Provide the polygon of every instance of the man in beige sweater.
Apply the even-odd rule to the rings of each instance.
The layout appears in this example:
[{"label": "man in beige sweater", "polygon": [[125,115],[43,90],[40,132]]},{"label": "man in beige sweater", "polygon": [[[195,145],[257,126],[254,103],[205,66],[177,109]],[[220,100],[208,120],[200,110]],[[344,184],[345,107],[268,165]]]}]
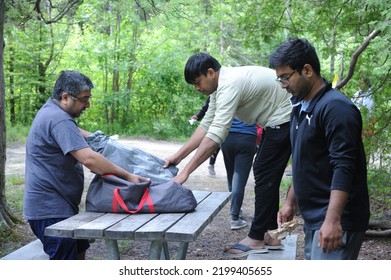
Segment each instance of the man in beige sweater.
[{"label": "man in beige sweater", "polygon": [[228,257],[244,257],[251,253],[267,253],[269,249],[281,248],[279,241],[271,239],[266,231],[277,228],[277,213],[279,209],[279,186],[291,152],[289,137],[289,122],[291,110],[290,96],[275,80],[275,73],[272,69],[256,66],[228,67],[222,67],[218,61],[206,53],[198,53],[189,58],[185,67],[185,78],[188,83],[194,85],[196,90],[210,97],[209,108],[199,126],[187,142],[173,155],[166,159],[165,167],[178,164],[193,151],[197,149],[196,153],[185,167],[172,180],[178,183],[183,184],[192,172],[208,159],[223,142],[228,134],[234,117],[249,124],[258,124],[264,128],[262,139],[254,162],[253,169],[255,180],[255,212],[250,231],[246,237],[230,248],[226,249],[223,253]]}]

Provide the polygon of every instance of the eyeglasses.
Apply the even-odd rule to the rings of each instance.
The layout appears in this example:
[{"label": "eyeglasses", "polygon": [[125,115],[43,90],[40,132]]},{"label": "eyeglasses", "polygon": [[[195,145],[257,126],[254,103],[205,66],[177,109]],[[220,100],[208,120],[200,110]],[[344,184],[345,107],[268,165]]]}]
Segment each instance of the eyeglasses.
[{"label": "eyeglasses", "polygon": [[70,94],[71,99],[75,101],[77,100],[82,103],[85,104],[89,103],[91,101],[92,97],[92,96],[79,97],[75,97],[71,95]]},{"label": "eyeglasses", "polygon": [[276,81],[282,85],[287,86],[289,85],[289,80],[296,70],[293,70],[290,74],[284,77],[280,77],[276,78]]}]

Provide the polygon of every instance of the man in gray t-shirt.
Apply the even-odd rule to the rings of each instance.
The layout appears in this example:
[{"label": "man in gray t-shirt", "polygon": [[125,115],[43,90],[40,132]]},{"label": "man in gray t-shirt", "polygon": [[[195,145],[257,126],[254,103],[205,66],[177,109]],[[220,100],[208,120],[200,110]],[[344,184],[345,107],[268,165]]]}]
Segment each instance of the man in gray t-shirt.
[{"label": "man in gray t-shirt", "polygon": [[70,238],[57,238],[44,235],[45,228],[51,225],[78,213],[78,206],[81,200],[84,184],[83,165],[96,174],[113,174],[134,183],[149,180],[146,178],[135,175],[114,164],[98,153],[93,151],[88,145],[85,139],[90,133],[79,128],[74,119],[90,106],[91,91],[93,85],[90,79],[81,73],[74,71],[62,71],[57,79],[52,95],[37,113],[30,130],[26,144],[26,163],[24,203],[24,216],[28,221],[33,232],[43,242],[44,250],[51,259],[84,259],[89,244],[87,240],[74,240]]}]

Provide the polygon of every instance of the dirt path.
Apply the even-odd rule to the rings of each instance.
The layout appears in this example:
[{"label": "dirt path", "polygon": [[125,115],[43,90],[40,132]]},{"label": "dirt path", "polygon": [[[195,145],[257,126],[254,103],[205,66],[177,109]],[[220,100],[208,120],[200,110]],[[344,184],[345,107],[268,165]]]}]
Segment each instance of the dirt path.
[{"label": "dirt path", "polygon": [[[207,259],[214,260],[223,259],[222,251],[226,246],[230,246],[245,237],[248,231],[248,227],[240,230],[232,231],[229,226],[230,219],[229,214],[229,204],[227,204],[215,218],[211,224],[204,230],[196,241],[189,244],[187,259]],[[196,170],[191,175],[185,185],[191,189],[221,191],[227,191],[226,174],[222,154],[219,154],[215,165],[216,175],[214,176],[209,175],[207,167],[208,161],[204,163]],[[117,140],[123,145],[137,147],[158,157],[163,159],[174,153],[181,147],[182,143],[130,138]],[[359,258],[364,260],[391,259],[391,243],[389,239],[379,238],[368,238],[364,243]],[[7,149],[6,175],[19,176],[24,177],[25,148],[24,144],[16,144]],[[123,259],[146,259],[149,248],[148,242],[140,242],[120,241],[119,244],[121,255]],[[254,186],[253,174],[251,172],[246,188],[245,198],[243,203],[244,217],[250,223],[253,213],[254,194],[253,190]],[[88,259],[106,259],[105,246],[103,240],[97,240],[88,251],[87,256]],[[303,237],[302,228],[297,228],[294,233],[298,235],[298,244],[297,259],[304,259],[303,244]],[[18,229],[24,237],[24,244],[36,238],[32,234],[27,224],[20,226]],[[191,155],[177,166],[182,169],[191,157]],[[20,242],[14,245],[10,240],[10,244],[2,244],[2,246],[16,246],[13,250],[20,246]],[[175,243],[169,246],[170,251],[174,251],[179,246]],[[86,179],[92,179],[92,174],[86,170]],[[288,167],[287,173],[291,173]],[[280,194],[283,200],[284,194]],[[80,208],[84,209],[83,203]]]}]

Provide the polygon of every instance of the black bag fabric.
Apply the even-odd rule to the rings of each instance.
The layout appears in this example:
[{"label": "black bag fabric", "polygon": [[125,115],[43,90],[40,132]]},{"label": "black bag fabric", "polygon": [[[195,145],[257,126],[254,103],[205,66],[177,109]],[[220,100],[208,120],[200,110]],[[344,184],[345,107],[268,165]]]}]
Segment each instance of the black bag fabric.
[{"label": "black bag fabric", "polygon": [[113,175],[104,175],[102,176],[95,176],[91,183],[87,194],[86,203],[86,210],[96,212],[127,213],[135,214],[136,213],[170,213],[191,212],[196,208],[197,202],[191,190],[188,189],[179,184],[170,181],[165,183],[151,186],[151,182],[134,184]]},{"label": "black bag fabric", "polygon": [[123,145],[112,139],[101,131],[97,131],[86,138],[86,139],[91,149],[101,154],[114,163],[131,173],[150,178],[153,183],[163,183],[168,181],[178,173],[178,168],[174,166],[170,166],[167,168],[163,168],[164,163],[165,161],[149,153],[137,148]]},{"label": "black bag fabric", "polygon": [[86,199],[86,210],[96,212],[127,213],[147,212],[151,213],[186,212],[190,212],[196,208],[197,203],[192,191],[179,184],[169,181],[177,174],[178,169],[172,166],[167,169],[163,168],[164,160],[139,149],[122,145],[104,134],[100,130],[92,134],[86,138],[90,147],[95,151],[100,153],[108,159],[131,173],[145,177],[150,178],[151,182],[135,184],[113,175],[95,175],[89,186]]},{"label": "black bag fabric", "polygon": [[177,183],[169,181],[165,183],[157,185],[152,185],[149,187],[149,191],[147,199],[147,202],[140,211],[141,212],[171,213],[191,212],[196,208],[197,202],[192,191],[188,189]]}]

